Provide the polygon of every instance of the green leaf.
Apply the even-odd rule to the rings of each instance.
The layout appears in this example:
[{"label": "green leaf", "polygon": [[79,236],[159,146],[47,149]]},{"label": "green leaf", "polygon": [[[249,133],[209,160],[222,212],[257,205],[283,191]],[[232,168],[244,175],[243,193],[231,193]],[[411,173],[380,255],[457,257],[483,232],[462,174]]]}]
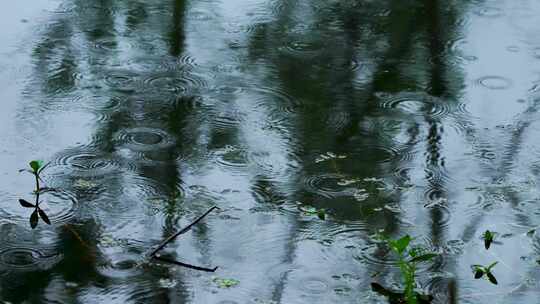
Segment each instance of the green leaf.
[{"label": "green leaf", "polygon": [[495,277],[491,272],[487,272],[487,277],[489,281],[495,285],[499,284],[498,283]]},{"label": "green leaf", "polygon": [[41,167],[38,172],[39,175],[46,167],[50,165],[50,162],[49,162],[46,164],[41,166]]},{"label": "green leaf", "polygon": [[414,248],[409,249],[408,254],[413,258],[417,257],[418,255],[422,254],[423,250],[422,249],[418,247],[414,247]]},{"label": "green leaf", "polygon": [[487,267],[486,270],[489,272],[494,266],[498,264],[497,260],[496,262],[494,262]]},{"label": "green leaf", "polygon": [[51,225],[51,223],[48,217],[44,211],[42,209],[38,208],[38,211],[39,215],[43,220],[46,224]]},{"label": "green leaf", "polygon": [[319,209],[317,212],[317,216],[320,218],[318,219],[325,220],[326,213],[325,212],[323,209]]},{"label": "green leaf", "polygon": [[37,208],[31,215],[30,220],[30,224],[32,229],[33,229],[37,226],[38,222],[38,215]]},{"label": "green leaf", "polygon": [[409,235],[405,235],[405,236],[393,242],[392,241],[395,250],[400,254],[402,254],[408,246],[410,243],[412,239],[411,238]]},{"label": "green leaf", "polygon": [[217,277],[212,280],[218,285],[219,288],[228,288],[233,287],[239,284],[241,282],[235,279],[225,278],[217,278]]},{"label": "green leaf", "polygon": [[484,243],[486,251],[487,250],[491,247],[490,246],[494,239],[495,234],[488,230],[487,229],[483,235]]},{"label": "green leaf", "polygon": [[313,215],[317,214],[318,211],[317,210],[315,207],[308,205],[300,205],[298,208],[306,215]]},{"label": "green leaf", "polygon": [[480,269],[476,269],[474,277],[475,279],[479,279],[484,275],[484,271]]},{"label": "green leaf", "polygon": [[35,207],[35,205],[23,199],[19,199],[19,203],[22,204],[20,205],[26,208],[31,208]]},{"label": "green leaf", "polygon": [[414,263],[428,261],[437,256],[437,254],[433,253],[428,253],[426,254],[422,254],[424,255],[417,256],[410,260],[409,262]]},{"label": "green leaf", "polygon": [[29,164],[33,171],[33,172],[37,173],[40,168],[42,167],[43,163],[43,161],[39,160],[34,160],[29,163]]},{"label": "green leaf", "polygon": [[375,282],[373,282],[372,281],[371,286],[372,291],[376,292],[384,296],[392,296],[393,294],[393,292],[386,289],[386,288],[379,284]]}]

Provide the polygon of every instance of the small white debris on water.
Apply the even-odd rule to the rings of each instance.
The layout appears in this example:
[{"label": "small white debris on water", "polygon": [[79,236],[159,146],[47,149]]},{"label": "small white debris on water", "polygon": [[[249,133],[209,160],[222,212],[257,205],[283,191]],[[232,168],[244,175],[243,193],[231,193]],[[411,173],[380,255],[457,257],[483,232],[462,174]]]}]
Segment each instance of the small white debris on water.
[{"label": "small white debris on water", "polygon": [[353,197],[354,197],[356,201],[360,202],[364,201],[369,197],[369,193],[367,193],[365,189],[358,189],[353,193]]},{"label": "small white debris on water", "polygon": [[74,187],[84,189],[90,189],[96,187],[97,185],[96,183],[88,180],[81,179],[77,179],[73,184]]},{"label": "small white debris on water", "polygon": [[360,182],[360,180],[358,179],[354,179],[355,178],[351,179],[342,179],[336,183],[340,186],[347,186],[356,183]]},{"label": "small white debris on water", "polygon": [[172,279],[160,279],[159,282],[160,287],[165,288],[171,288],[175,287],[178,283],[176,280]]},{"label": "small white debris on water", "polygon": [[344,155],[336,155],[336,154],[332,152],[328,152],[318,156],[315,160],[315,163],[318,163],[332,159],[344,159],[347,157]]}]

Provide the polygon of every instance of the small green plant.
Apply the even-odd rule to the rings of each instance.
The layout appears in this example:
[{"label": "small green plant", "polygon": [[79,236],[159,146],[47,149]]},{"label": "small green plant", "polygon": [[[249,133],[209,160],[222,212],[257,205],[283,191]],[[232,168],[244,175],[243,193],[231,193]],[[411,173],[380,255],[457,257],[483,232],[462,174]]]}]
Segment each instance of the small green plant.
[{"label": "small green plant", "polygon": [[484,274],[490,282],[495,285],[499,284],[498,283],[495,277],[492,272],[492,268],[499,262],[494,262],[487,266],[488,267],[481,265],[472,265],[472,268],[474,273],[474,277],[475,279],[479,279],[483,277],[484,277]]},{"label": "small green plant", "polygon": [[487,230],[486,230],[483,235],[482,237],[484,240],[485,249],[488,250],[493,242],[497,234],[498,233]]},{"label": "small green plant", "polygon": [[42,180],[40,175],[47,166],[48,164],[44,165],[43,161],[38,160],[34,160],[29,163],[30,169],[23,169],[19,171],[23,172],[22,171],[31,173],[35,178],[35,188],[34,192],[35,196],[35,203],[33,204],[24,199],[19,199],[19,202],[22,207],[29,208],[34,208],[29,220],[32,230],[36,227],[40,217],[46,224],[50,225],[51,223],[47,215],[40,207],[40,202],[39,198],[40,194],[45,188],[41,188],[40,182]]},{"label": "small green plant", "polygon": [[416,280],[416,276],[417,264],[424,262],[428,262],[438,255],[428,251],[420,247],[409,247],[413,239],[408,234],[402,237],[394,240],[381,237],[384,241],[386,241],[391,250],[398,255],[398,262],[405,289],[403,293],[403,297],[406,303],[412,304],[423,303],[425,300],[426,296],[418,293],[414,290],[417,285]]},{"label": "small green plant", "polygon": [[212,281],[220,288],[230,288],[235,286],[239,284],[241,282],[237,280],[230,278],[223,278],[213,277]]},{"label": "small green plant", "polygon": [[50,164],[48,163],[44,165],[44,162],[40,160],[33,160],[29,162],[29,165],[30,169],[22,169],[19,171],[24,172],[22,171],[27,172],[32,174],[35,178],[36,187],[35,192],[41,192],[39,191],[43,189],[40,186],[41,174],[45,168]]}]

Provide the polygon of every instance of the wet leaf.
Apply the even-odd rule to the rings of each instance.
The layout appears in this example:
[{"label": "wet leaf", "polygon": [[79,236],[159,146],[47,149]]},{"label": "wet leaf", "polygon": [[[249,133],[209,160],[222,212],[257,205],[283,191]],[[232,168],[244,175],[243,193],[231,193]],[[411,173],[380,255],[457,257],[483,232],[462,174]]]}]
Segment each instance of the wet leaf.
[{"label": "wet leaf", "polygon": [[35,205],[23,199],[19,199],[19,203],[22,204],[20,205],[26,208],[31,208],[35,207]]},{"label": "wet leaf", "polygon": [[[40,168],[38,172],[39,175],[46,167],[50,165],[50,162],[47,163],[47,164],[40,166]],[[42,162],[41,163],[42,165]]]},{"label": "wet leaf", "polygon": [[298,208],[300,210],[306,215],[314,215],[318,213],[317,207],[316,209],[315,207],[308,205],[299,205]]},{"label": "wet leaf", "polygon": [[475,273],[475,274],[474,278],[477,279],[481,279],[479,278],[483,277],[484,273],[484,271],[480,269],[477,269]]},{"label": "wet leaf", "polygon": [[325,220],[326,213],[325,212],[323,209],[319,209],[317,212],[317,216],[320,218],[318,219]]},{"label": "wet leaf", "polygon": [[219,278],[215,277],[214,279],[213,277],[213,282],[217,284],[219,288],[228,288],[233,287],[239,284],[240,283],[238,280],[227,278]]},{"label": "wet leaf", "polygon": [[483,235],[484,243],[486,251],[487,250],[489,249],[494,239],[495,234],[492,232],[488,230],[487,229]]},{"label": "wet leaf", "polygon": [[33,229],[37,226],[38,222],[38,215],[37,208],[31,215],[30,220],[30,224],[32,229]]},{"label": "wet leaf", "polygon": [[437,256],[437,254],[433,253],[429,253],[425,254],[422,255],[418,256],[417,256],[410,260],[410,262],[415,262],[413,263],[420,262],[428,261]]},{"label": "wet leaf", "polygon": [[386,288],[379,284],[372,281],[371,286],[372,291],[379,293],[379,294],[387,296],[393,292],[388,291]]},{"label": "wet leaf", "polygon": [[494,275],[490,272],[488,272],[487,275],[488,280],[492,283],[496,285],[498,284],[498,283]]},{"label": "wet leaf", "polygon": [[392,244],[394,248],[399,254],[403,253],[408,246],[411,240],[412,240],[410,236],[409,235],[405,235],[405,236],[397,240],[392,242]]},{"label": "wet leaf", "polygon": [[38,160],[34,160],[29,163],[29,166],[32,168],[33,172],[37,173],[42,166],[43,165],[43,161]]},{"label": "wet leaf", "polygon": [[43,220],[46,224],[51,225],[51,223],[48,217],[44,211],[42,209],[38,208],[38,211],[39,215]]},{"label": "wet leaf", "polygon": [[498,264],[497,260],[496,262],[494,262],[491,264],[486,268],[488,272],[490,270],[494,267],[494,266]]}]

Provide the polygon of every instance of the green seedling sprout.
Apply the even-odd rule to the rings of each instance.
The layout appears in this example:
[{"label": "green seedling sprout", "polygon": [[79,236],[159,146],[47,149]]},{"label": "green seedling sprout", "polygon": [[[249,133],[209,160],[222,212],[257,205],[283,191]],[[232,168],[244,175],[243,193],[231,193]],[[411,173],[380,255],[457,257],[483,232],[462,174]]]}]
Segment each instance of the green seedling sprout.
[{"label": "green seedling sprout", "polygon": [[42,180],[40,175],[43,171],[49,164],[50,163],[45,164],[42,160],[33,160],[29,162],[29,165],[30,169],[21,169],[20,172],[26,172],[30,173],[35,176],[36,188],[35,192],[38,192],[43,189],[40,186],[40,179],[42,182]]},{"label": "green seedling sprout", "polygon": [[34,205],[31,203],[23,199],[19,199],[20,205],[25,208],[35,208],[30,217],[30,223],[32,230],[36,227],[40,217],[46,224],[50,225],[51,223],[46,213],[40,208],[39,203],[40,205],[39,197],[40,193],[44,188],[41,187],[40,182],[42,180],[40,175],[43,171],[49,164],[44,165],[43,161],[39,160],[34,160],[29,163],[30,169],[23,169],[19,171],[23,172],[22,171],[31,173],[35,178],[35,187],[34,193],[36,197]]},{"label": "green seedling sprout", "polygon": [[496,279],[491,270],[498,262],[493,262],[488,266],[486,267],[482,265],[472,265],[473,273],[474,271],[474,277],[475,279],[479,279],[483,277],[484,277],[484,274],[490,282],[495,285],[499,284],[498,283]]},{"label": "green seedling sprout", "polygon": [[432,252],[428,252],[424,249],[419,247],[408,248],[413,239],[408,235],[406,235],[396,240],[388,239],[382,237],[382,239],[386,241],[392,251],[398,255],[398,263],[405,288],[404,293],[404,299],[409,304],[416,304],[422,301],[422,295],[419,294],[414,290],[417,285],[416,282],[416,276],[417,264],[424,262],[428,262],[438,255]]},{"label": "green seedling sprout", "polygon": [[488,250],[493,242],[495,238],[496,234],[497,233],[487,230],[486,230],[483,235],[482,237],[484,240],[485,249]]}]

